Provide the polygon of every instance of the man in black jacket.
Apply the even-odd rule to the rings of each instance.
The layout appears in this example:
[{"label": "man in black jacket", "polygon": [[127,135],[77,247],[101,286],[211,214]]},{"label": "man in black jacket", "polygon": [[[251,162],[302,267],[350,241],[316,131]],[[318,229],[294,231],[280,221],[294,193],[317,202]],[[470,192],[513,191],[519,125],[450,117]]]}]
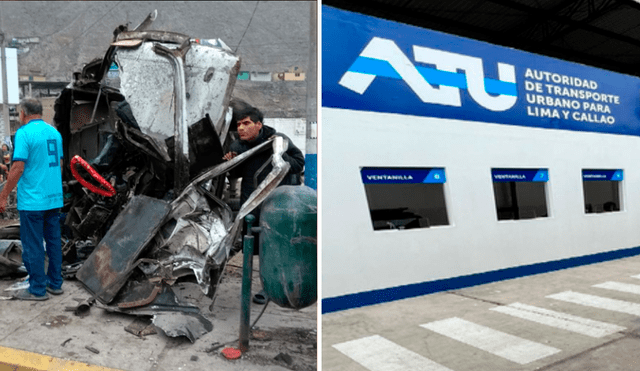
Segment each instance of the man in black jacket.
[{"label": "man in black jacket", "polygon": [[[259,109],[246,105],[239,105],[239,110],[234,112],[234,118],[237,125],[238,134],[240,138],[231,144],[228,153],[224,155],[223,159],[228,161],[236,156],[253,148],[263,143],[274,135],[283,137],[289,145],[281,157],[291,165],[289,171],[279,185],[300,185],[300,174],[305,163],[303,154],[286,135],[277,132],[271,127],[262,124],[263,116]],[[255,154],[230,171],[231,178],[242,178],[240,202],[242,206],[252,193],[272,169],[270,161],[272,153],[270,149]],[[251,212],[256,218],[255,225],[258,225],[260,216],[260,205]],[[264,303],[264,296],[262,292],[253,297],[256,303]],[[259,248],[258,239],[254,239],[254,255],[258,254]],[[266,162],[270,162],[261,171],[260,169]],[[246,222],[243,233],[246,233]]]},{"label": "man in black jacket", "polygon": [[[223,158],[228,160],[263,143],[274,135],[283,137],[288,143],[287,151],[282,156],[284,161],[288,162],[291,166],[287,175],[279,185],[300,185],[300,174],[304,167],[304,156],[286,135],[277,132],[271,127],[262,124],[263,114],[256,108],[248,106],[235,113],[238,134],[240,138],[232,143],[228,152]],[[253,180],[257,172],[266,162],[270,161],[272,151],[266,150],[250,157],[230,172],[232,178],[242,177],[241,188],[241,206],[247,200],[250,195],[265,178],[272,168],[270,163],[257,175],[257,179]]]}]

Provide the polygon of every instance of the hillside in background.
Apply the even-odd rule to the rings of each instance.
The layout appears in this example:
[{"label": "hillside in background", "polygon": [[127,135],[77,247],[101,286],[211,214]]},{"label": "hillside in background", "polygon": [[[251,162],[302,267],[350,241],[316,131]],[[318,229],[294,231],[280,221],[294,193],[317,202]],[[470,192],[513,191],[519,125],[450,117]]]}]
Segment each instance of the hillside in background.
[{"label": "hillside in background", "polygon": [[70,81],[74,72],[80,71],[85,64],[97,58],[102,58],[113,37],[113,31],[120,25],[128,25],[129,29],[135,28],[152,10],[157,9],[158,15],[150,29],[182,33],[199,39],[220,38],[242,58],[241,71],[233,96],[247,101],[261,108],[267,117],[306,117],[307,71],[309,63],[311,7],[315,8],[315,2],[262,2],[258,1],[228,2],[132,2],[120,1],[38,2],[2,1],[0,5],[0,28],[5,34],[7,47],[17,47],[20,81]]}]

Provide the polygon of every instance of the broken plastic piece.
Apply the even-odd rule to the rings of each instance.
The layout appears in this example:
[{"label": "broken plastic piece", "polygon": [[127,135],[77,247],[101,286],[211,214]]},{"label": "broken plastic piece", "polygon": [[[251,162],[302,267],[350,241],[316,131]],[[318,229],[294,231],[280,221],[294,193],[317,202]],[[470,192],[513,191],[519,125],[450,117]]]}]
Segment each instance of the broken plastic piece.
[{"label": "broken plastic piece", "polygon": [[242,354],[240,350],[233,348],[229,347],[222,350],[222,354],[228,359],[239,359]]}]

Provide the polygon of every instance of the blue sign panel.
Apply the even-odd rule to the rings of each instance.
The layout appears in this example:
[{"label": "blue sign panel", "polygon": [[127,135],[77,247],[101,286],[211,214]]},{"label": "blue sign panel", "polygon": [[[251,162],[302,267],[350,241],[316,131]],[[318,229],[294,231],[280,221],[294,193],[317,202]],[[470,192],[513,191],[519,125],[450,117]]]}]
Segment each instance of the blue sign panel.
[{"label": "blue sign panel", "polygon": [[492,176],[493,182],[547,182],[549,179],[548,173],[548,169],[492,169]]},{"label": "blue sign panel", "polygon": [[623,181],[623,170],[619,169],[599,170],[590,169],[588,170],[582,170],[582,176],[584,181]]},{"label": "blue sign panel", "polygon": [[553,129],[600,132],[640,136],[640,78],[634,77],[425,29],[323,6],[322,17],[323,50],[322,55],[322,103],[324,107],[436,117]]},{"label": "blue sign panel", "polygon": [[361,171],[362,180],[364,184],[405,184],[428,183],[445,183],[446,180],[444,168],[383,168],[363,167]]}]

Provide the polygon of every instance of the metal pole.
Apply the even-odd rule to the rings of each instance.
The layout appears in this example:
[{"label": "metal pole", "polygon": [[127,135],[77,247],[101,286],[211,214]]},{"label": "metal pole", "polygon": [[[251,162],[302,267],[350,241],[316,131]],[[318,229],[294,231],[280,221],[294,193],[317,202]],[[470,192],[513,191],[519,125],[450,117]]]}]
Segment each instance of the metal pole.
[{"label": "metal pole", "polygon": [[307,115],[306,120],[307,122],[305,156],[305,185],[317,190],[317,93],[317,10],[318,2],[314,1],[310,3],[310,20],[309,43],[309,59],[306,77],[307,85],[307,91],[306,109]]},{"label": "metal pole", "polygon": [[249,346],[250,318],[251,296],[252,269],[253,261],[254,238],[251,234],[252,225],[255,220],[254,216],[250,214],[245,217],[245,221],[247,222],[247,235],[244,236],[243,247],[243,253],[244,257],[243,266],[243,274],[241,294],[241,308],[240,323],[239,346],[239,350],[244,353],[248,350]]},{"label": "metal pole", "polygon": [[175,103],[174,126],[174,186],[175,194],[179,195],[187,185],[189,178],[190,161],[189,156],[189,149],[188,126],[186,116],[186,85],[184,65],[184,57],[191,46],[188,39],[177,49],[169,49],[158,43],[154,44],[153,50],[158,54],[166,56],[170,60],[174,70],[174,85]]},{"label": "metal pole", "polygon": [[5,37],[4,32],[0,32],[0,47],[1,51],[0,55],[2,67],[2,93],[3,101],[2,99],[3,115],[3,124],[0,130],[0,136],[1,134],[0,143],[4,141],[5,136],[6,138],[8,131],[10,134],[10,128],[8,100],[8,95],[7,62],[5,48]]}]

